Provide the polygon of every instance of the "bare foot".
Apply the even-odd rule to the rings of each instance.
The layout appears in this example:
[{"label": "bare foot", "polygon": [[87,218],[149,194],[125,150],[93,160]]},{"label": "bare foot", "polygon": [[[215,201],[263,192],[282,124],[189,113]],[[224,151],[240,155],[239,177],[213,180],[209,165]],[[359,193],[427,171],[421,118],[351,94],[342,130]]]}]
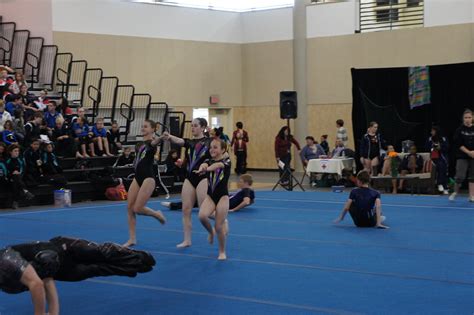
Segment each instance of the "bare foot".
[{"label": "bare foot", "polygon": [[219,253],[218,260],[226,260],[227,258],[226,253]]},{"label": "bare foot", "polygon": [[132,247],[136,245],[136,240],[129,240],[121,246],[126,247],[128,247],[126,248]]},{"label": "bare foot", "polygon": [[213,232],[208,234],[208,240],[209,244],[211,244],[212,245],[214,241],[214,239],[215,231],[213,227]]},{"label": "bare foot", "polygon": [[110,153],[107,153],[107,156],[112,157],[114,157],[114,155]]},{"label": "bare foot", "polygon": [[166,223],[166,219],[162,212],[160,210],[156,210],[158,211],[155,211],[155,217],[160,223],[164,225]]},{"label": "bare foot", "polygon": [[78,151],[76,154],[76,158],[83,158],[83,154],[82,156]]},{"label": "bare foot", "polygon": [[90,156],[86,153],[82,155],[84,156],[82,157],[86,158],[90,158]]},{"label": "bare foot", "polygon": [[181,243],[176,245],[177,248],[186,248],[191,246],[191,242],[185,241],[184,241]]}]

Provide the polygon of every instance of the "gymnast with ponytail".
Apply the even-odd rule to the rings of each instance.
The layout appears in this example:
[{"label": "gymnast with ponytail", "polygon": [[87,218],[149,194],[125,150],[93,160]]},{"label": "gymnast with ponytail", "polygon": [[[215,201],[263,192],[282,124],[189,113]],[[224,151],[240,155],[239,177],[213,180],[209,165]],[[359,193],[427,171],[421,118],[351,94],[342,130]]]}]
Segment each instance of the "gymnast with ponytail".
[{"label": "gymnast with ponytail", "polygon": [[142,127],[142,132],[144,143],[137,148],[134,164],[135,177],[128,191],[128,212],[129,240],[122,246],[129,247],[137,244],[136,231],[136,215],[150,216],[158,220],[161,224],[165,224],[166,220],[162,212],[153,210],[146,206],[146,204],[154,192],[156,185],[155,179],[157,175],[154,166],[154,157],[156,153],[158,145],[162,139],[155,134],[156,124],[153,120],[145,120]]}]

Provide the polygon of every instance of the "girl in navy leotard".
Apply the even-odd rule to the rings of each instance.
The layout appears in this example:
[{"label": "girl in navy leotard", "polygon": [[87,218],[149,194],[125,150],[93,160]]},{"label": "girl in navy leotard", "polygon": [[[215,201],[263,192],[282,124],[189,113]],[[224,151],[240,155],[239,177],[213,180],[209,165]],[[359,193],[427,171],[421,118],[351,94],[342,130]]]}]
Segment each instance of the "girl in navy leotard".
[{"label": "girl in navy leotard", "polygon": [[129,240],[124,244],[125,248],[136,244],[136,214],[154,217],[163,225],[166,220],[161,211],[155,211],[145,206],[155,189],[155,172],[153,167],[156,148],[162,137],[156,137],[155,134],[156,123],[151,120],[145,120],[142,127],[142,131],[144,143],[138,148],[134,163],[135,177],[128,191],[128,212]]},{"label": "girl in navy leotard", "polygon": [[[220,139],[216,139],[211,142],[210,154],[211,159],[205,161],[195,173],[200,174],[207,173],[208,185],[207,195],[204,201],[200,207],[199,218],[202,224],[209,233],[208,239],[210,244],[213,244],[214,234],[217,233],[219,245],[219,251],[218,260],[226,260],[226,254],[225,247],[228,228],[226,220],[229,208],[228,183],[231,171],[231,162],[226,153],[227,147],[226,143]],[[211,225],[209,217],[215,210],[215,230]]]},{"label": "girl in navy leotard", "polygon": [[198,174],[194,171],[198,170],[203,162],[210,157],[209,152],[211,138],[205,137],[204,132],[207,126],[207,121],[203,118],[197,118],[192,121],[191,130],[193,139],[184,139],[171,135],[166,132],[163,134],[164,138],[185,148],[187,171],[181,194],[183,203],[183,222],[184,238],[183,242],[177,245],[178,249],[191,246],[191,231],[192,229],[191,218],[192,209],[197,200],[199,206],[205,199],[207,192],[207,180],[205,174]]}]

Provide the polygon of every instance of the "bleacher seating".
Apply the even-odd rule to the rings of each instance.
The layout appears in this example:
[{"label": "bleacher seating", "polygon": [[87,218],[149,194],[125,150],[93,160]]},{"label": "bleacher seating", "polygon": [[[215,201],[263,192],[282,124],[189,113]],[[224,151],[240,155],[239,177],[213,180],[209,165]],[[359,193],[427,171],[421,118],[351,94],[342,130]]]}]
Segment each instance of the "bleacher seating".
[{"label": "bleacher seating", "polygon": [[[158,132],[162,132],[166,126],[178,126],[178,128],[169,128],[172,134],[182,137],[185,120],[185,114],[181,112],[173,112],[171,116],[167,102],[154,102],[148,93],[136,93],[134,85],[121,84],[119,78],[112,76],[105,76],[103,70],[99,68],[89,68],[87,60],[76,60],[71,52],[59,52],[59,48],[55,45],[45,45],[43,38],[33,36],[35,30],[18,30],[15,22],[4,22],[0,15],[0,64],[6,65],[23,72],[30,87],[30,91],[37,95],[44,89],[48,90],[48,98],[52,99],[67,98],[71,108],[85,107],[88,111],[87,117],[93,124],[98,117],[105,117],[105,126],[109,127],[112,121],[117,121],[120,127],[121,132],[125,140],[123,144],[134,144],[140,140],[139,134],[143,120],[150,119],[159,122],[162,127]],[[115,176],[125,178],[134,172],[131,167],[117,168],[112,168],[116,158],[110,157],[97,157],[88,159],[87,169],[75,169],[77,161],[74,157],[59,159],[68,183],[65,188],[71,189],[73,202],[86,200],[105,199],[104,192],[106,187],[91,183],[84,174],[100,171],[107,167],[112,169]],[[52,204],[54,188],[48,185],[41,185],[30,190],[36,197],[31,201],[20,203],[20,206],[31,204]],[[180,186],[174,187],[173,178],[162,176],[162,180],[171,192],[177,191]],[[6,204],[7,192],[0,192],[0,209]],[[163,146],[160,151],[160,162],[165,159],[168,146]]]}]

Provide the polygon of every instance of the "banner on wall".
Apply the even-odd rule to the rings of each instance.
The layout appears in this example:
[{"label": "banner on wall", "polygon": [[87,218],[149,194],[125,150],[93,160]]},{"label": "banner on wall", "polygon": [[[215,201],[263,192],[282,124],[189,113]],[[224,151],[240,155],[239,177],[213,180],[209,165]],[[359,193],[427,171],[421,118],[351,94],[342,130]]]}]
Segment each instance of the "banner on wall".
[{"label": "banner on wall", "polygon": [[417,107],[431,103],[431,93],[429,75],[429,68],[426,66],[418,66],[416,67],[409,67],[409,100],[410,108],[413,109]]}]

